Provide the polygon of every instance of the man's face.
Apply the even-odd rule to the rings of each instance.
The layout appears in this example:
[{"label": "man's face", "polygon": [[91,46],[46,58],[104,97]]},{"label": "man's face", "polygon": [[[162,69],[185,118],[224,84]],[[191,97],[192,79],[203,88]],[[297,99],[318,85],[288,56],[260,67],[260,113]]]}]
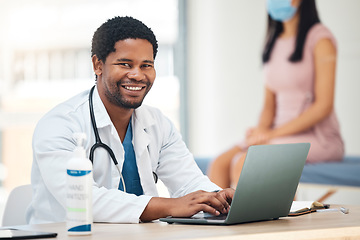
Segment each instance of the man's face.
[{"label": "man's face", "polygon": [[99,93],[105,95],[107,101],[122,108],[136,108],[140,106],[144,98],[151,88],[156,76],[156,73],[154,68],[153,47],[149,41],[142,39],[126,39],[116,42],[115,47],[116,51],[109,54],[106,59],[105,63],[100,62],[100,68],[95,69],[95,72],[98,76]]}]

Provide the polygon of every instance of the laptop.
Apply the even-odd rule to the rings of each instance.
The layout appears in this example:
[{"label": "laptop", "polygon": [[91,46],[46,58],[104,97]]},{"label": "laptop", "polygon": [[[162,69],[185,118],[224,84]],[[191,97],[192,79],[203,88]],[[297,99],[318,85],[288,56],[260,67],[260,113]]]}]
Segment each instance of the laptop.
[{"label": "laptop", "polygon": [[181,217],[172,217],[160,218],[160,221],[171,223],[201,224],[229,225],[242,223],[277,219],[288,216],[307,157],[310,147],[310,143],[293,143],[291,144],[259,145],[250,146],[248,150],[241,174],[239,178],[230,209],[227,215],[222,215],[216,216],[206,213],[201,212],[192,216],[187,218]]}]

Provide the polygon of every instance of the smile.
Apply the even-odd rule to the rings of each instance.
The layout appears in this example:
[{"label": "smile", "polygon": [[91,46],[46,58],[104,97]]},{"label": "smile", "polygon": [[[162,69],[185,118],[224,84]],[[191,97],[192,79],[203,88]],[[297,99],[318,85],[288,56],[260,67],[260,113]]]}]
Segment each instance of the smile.
[{"label": "smile", "polygon": [[139,91],[143,89],[143,87],[136,87],[128,86],[124,86],[125,89],[133,91]]}]

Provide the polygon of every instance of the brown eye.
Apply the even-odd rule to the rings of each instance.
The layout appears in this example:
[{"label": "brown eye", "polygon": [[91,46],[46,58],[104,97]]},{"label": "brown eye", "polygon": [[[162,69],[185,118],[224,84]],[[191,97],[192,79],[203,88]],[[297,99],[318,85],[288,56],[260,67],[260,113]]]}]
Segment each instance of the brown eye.
[{"label": "brown eye", "polygon": [[151,64],[146,64],[142,65],[142,68],[153,68],[153,65]]},{"label": "brown eye", "polygon": [[131,65],[128,63],[117,63],[113,65],[128,67],[126,68],[131,68]]}]

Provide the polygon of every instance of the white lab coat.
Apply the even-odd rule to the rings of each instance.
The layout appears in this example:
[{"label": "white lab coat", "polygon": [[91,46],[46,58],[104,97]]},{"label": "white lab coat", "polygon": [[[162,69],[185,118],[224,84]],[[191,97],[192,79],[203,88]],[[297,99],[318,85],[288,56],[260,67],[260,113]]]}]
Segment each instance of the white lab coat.
[{"label": "white lab coat", "polygon": [[[203,175],[172,123],[156,109],[148,106],[142,106],[134,111],[132,119],[133,133],[133,142],[140,179],[144,194],[140,196],[124,193],[118,189],[120,178],[118,171],[106,151],[99,147],[95,152],[93,167],[93,222],[138,223],[140,216],[151,198],[158,195],[152,171],[155,172],[168,189],[171,197],[179,197],[197,190],[214,191],[220,188]],[[90,119],[88,95],[90,91],[86,91],[57,106],[44,116],[39,122],[35,130],[33,138],[33,162],[31,178],[33,189],[33,200],[27,212],[27,219],[30,224],[65,221],[66,214],[65,210],[66,202],[65,194],[66,174],[66,165],[75,147],[75,142],[72,136],[74,132],[83,132],[87,134],[86,149],[88,157],[91,146],[96,142]],[[109,117],[96,89],[93,95],[95,118],[101,140],[112,149],[121,168],[124,160],[124,150],[116,130]]]}]

